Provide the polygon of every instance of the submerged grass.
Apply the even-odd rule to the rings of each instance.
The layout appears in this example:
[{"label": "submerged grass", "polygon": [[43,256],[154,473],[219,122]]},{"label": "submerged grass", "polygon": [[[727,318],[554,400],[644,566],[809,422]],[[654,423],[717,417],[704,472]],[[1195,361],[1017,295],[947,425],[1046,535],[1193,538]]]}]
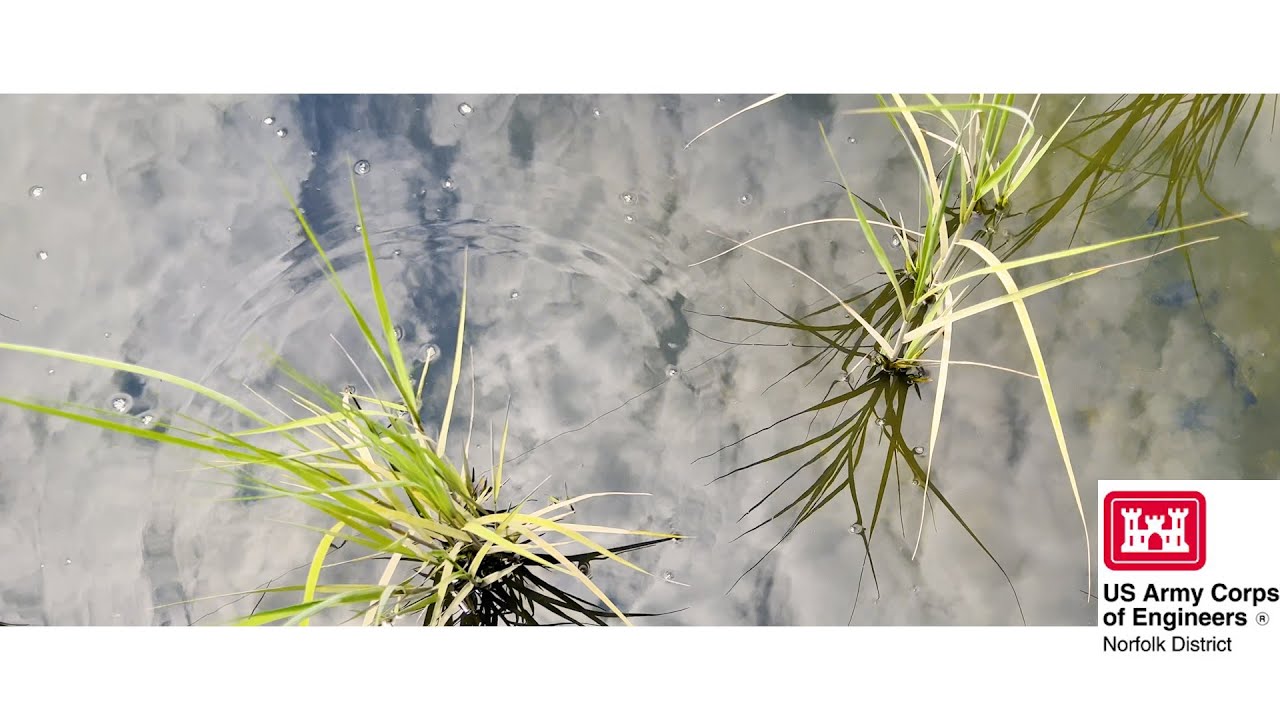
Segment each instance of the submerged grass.
[{"label": "submerged grass", "polygon": [[[874,577],[870,543],[889,482],[904,465],[924,492],[912,557],[918,552],[931,499],[937,499],[994,562],[993,555],[936,487],[933,464],[951,370],[955,365],[976,364],[1036,379],[1059,452],[1066,480],[1082,525],[1087,574],[1091,591],[1092,553],[1088,523],[1049,371],[1025,299],[1116,267],[1216,239],[1209,235],[1133,258],[1074,272],[1026,287],[1019,286],[1010,272],[1244,218],[1236,214],[1030,257],[1012,258],[1021,243],[998,254],[997,228],[1011,213],[1015,197],[1079,109],[1080,105],[1050,135],[1039,134],[1034,124],[1040,99],[1020,110],[1013,95],[974,96],[963,102],[943,102],[931,95],[911,104],[896,94],[879,100],[879,107],[849,113],[887,116],[912,154],[921,187],[924,211],[915,229],[852,192],[821,124],[818,130],[840,178],[854,217],[818,219],[794,224],[747,239],[695,266],[740,249],[755,252],[804,276],[824,290],[834,302],[801,318],[774,309],[784,320],[733,319],[804,333],[819,350],[791,372],[838,362],[843,375],[821,401],[768,427],[809,415],[811,429],[821,411],[839,407],[840,415],[831,428],[797,445],[726,473],[723,477],[806,450],[814,455],[743,516],[751,514],[808,466],[819,465],[819,477],[784,508],[748,533],[791,512],[797,513],[779,543],[838,494],[849,491]],[[884,283],[854,297],[842,297],[803,271],[755,246],[760,239],[824,222],[850,223],[877,261]],[[1014,311],[1031,359],[1032,373],[1011,369],[1008,364],[965,363],[952,358],[952,342],[961,321],[1007,306]],[[900,437],[908,392],[936,380],[927,446],[909,447]],[[869,435],[889,440],[884,465],[876,471],[875,504],[867,523],[854,479]],[[1004,292],[984,302],[965,303],[977,284],[991,275],[998,280]],[[848,319],[824,319],[825,314],[842,311]],[[880,236],[887,231],[894,239],[890,246]],[[845,418],[846,405],[859,408]],[[927,455],[923,468],[916,458]]]},{"label": "submerged grass", "polygon": [[[289,198],[295,217],[393,391],[384,395],[361,373],[370,394],[360,393],[351,385],[336,393],[280,362],[284,372],[298,384],[298,390],[285,388],[295,409],[292,414],[253,393],[283,419],[270,420],[226,394],[172,374],[106,358],[0,342],[0,349],[82,363],[98,368],[130,372],[182,387],[237,413],[251,423],[251,429],[227,432],[191,420],[191,426],[140,427],[96,410],[57,407],[1,396],[0,403],[200,452],[212,458],[211,465],[235,474],[238,486],[253,482],[254,498],[285,499],[306,505],[327,518],[328,527],[313,527],[319,538],[303,584],[245,592],[297,594],[299,601],[277,608],[253,612],[237,622],[245,626],[278,623],[306,625],[320,613],[333,611],[345,621],[376,625],[405,620],[429,625],[570,624],[602,624],[641,616],[622,611],[590,577],[591,563],[608,562],[648,575],[623,555],[679,537],[673,534],[584,524],[572,520],[580,506],[602,498],[644,494],[597,491],[533,507],[532,492],[513,500],[503,471],[508,431],[505,421],[495,457],[483,470],[470,458],[471,426],[458,464],[446,455],[463,365],[467,288],[465,259],[457,338],[447,400],[436,435],[428,434],[421,413],[427,374],[438,358],[428,354],[415,378],[396,334],[352,174],[351,185],[376,312],[369,316],[358,308],[291,194]],[[325,582],[327,569],[354,565],[368,568],[369,581],[357,584]],[[354,560],[329,562],[331,550],[350,543],[366,552]],[[607,547],[599,536],[632,536],[640,540]]]}]

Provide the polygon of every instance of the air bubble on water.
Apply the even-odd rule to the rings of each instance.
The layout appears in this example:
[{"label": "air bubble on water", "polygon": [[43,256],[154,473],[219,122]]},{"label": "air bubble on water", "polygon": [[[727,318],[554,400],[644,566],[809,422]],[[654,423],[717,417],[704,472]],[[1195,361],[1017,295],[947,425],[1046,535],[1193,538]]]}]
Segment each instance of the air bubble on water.
[{"label": "air bubble on water", "polygon": [[39,250],[37,253],[37,258],[40,260],[47,260],[49,256],[46,250]]},{"label": "air bubble on water", "polygon": [[670,571],[665,571],[661,574],[664,581],[670,582],[674,580],[674,574]]},{"label": "air bubble on water", "polygon": [[81,183],[87,182],[90,177],[88,173],[82,172],[78,177]]},{"label": "air bubble on water", "polygon": [[30,197],[34,198],[38,198],[43,195],[44,191],[43,187],[38,185],[34,185],[29,189],[29,193]]},{"label": "air bubble on water", "polygon": [[442,183],[442,188],[445,190],[453,190],[455,186],[455,181],[451,177],[447,177]]},{"label": "air bubble on water", "polygon": [[263,118],[262,123],[269,126],[274,124],[276,120],[273,116],[268,116]]},{"label": "air bubble on water", "polygon": [[635,221],[635,217],[629,214],[624,216],[624,222],[632,225]]},{"label": "air bubble on water", "polygon": [[745,193],[740,196],[738,200],[740,204],[744,205],[749,205],[752,201],[752,197],[749,193]]},{"label": "air bubble on water", "polygon": [[886,421],[882,418],[877,418],[876,423],[877,427],[885,427],[886,423]]},{"label": "air bubble on water", "polygon": [[439,357],[441,352],[439,347],[434,344],[429,344],[423,348],[422,352],[427,362],[431,362]]},{"label": "air bubble on water", "polygon": [[402,326],[396,325],[393,329],[394,335],[396,340],[399,341],[404,339],[405,332]]},{"label": "air bubble on water", "polygon": [[132,396],[124,393],[117,393],[112,396],[109,401],[110,407],[115,411],[122,414],[128,413],[132,409],[134,402]]},{"label": "air bubble on water", "polygon": [[358,175],[365,175],[369,173],[371,169],[371,163],[367,160],[362,159],[355,162],[353,166],[353,171]]},{"label": "air bubble on water", "polygon": [[602,115],[602,111],[598,108],[593,108],[592,111],[592,115],[597,118],[600,118]]},{"label": "air bubble on water", "polygon": [[473,112],[473,108],[470,104],[466,102],[461,102],[457,108],[459,113],[464,117],[469,115]]},{"label": "air bubble on water", "polygon": [[674,377],[678,375],[679,371],[676,367],[669,367],[666,372],[668,377]]},{"label": "air bubble on water", "polygon": [[276,132],[277,137],[281,138],[285,138],[288,134],[287,128],[281,127]]},{"label": "air bubble on water", "polygon": [[510,294],[510,299],[514,300],[519,298],[520,294],[518,290],[513,290]]},{"label": "air bubble on water", "polygon": [[913,586],[912,589],[913,594],[918,594],[919,590],[918,586]]},{"label": "air bubble on water", "polygon": [[921,484],[920,479],[916,478],[912,480],[912,484],[915,486],[919,487]]},{"label": "air bubble on water", "polygon": [[856,138],[853,136],[848,136],[847,141],[850,144],[856,144],[857,142]]},{"label": "air bubble on water", "polygon": [[107,332],[104,332],[104,338],[110,339],[109,338],[111,337],[111,333],[109,331],[105,331]]},{"label": "air bubble on water", "polygon": [[623,192],[619,197],[623,204],[628,205],[634,205],[637,201],[637,197],[634,193],[630,192]]},{"label": "air bubble on water", "polygon": [[401,256],[402,252],[401,249],[396,248],[398,249],[393,250],[393,256],[397,256],[397,257]]},{"label": "air bubble on water", "polygon": [[851,534],[860,534],[863,532],[863,528],[859,523],[855,523],[849,526],[848,531]]},{"label": "air bubble on water", "polygon": [[577,568],[579,572],[586,576],[590,577],[591,572],[590,563],[586,561],[579,561],[577,564]]},{"label": "air bubble on water", "polygon": [[894,247],[899,247],[900,245],[900,240],[899,238],[895,236],[891,241],[891,245]]},{"label": "air bubble on water", "polygon": [[47,374],[49,375],[53,375],[55,374],[55,370],[51,368],[47,370]]},{"label": "air bubble on water", "polygon": [[143,426],[148,426],[152,425],[155,421],[155,417],[150,414],[146,414],[141,417],[140,421]]},{"label": "air bubble on water", "polygon": [[362,225],[358,224],[356,224],[353,228],[355,232],[359,233],[363,231]]},{"label": "air bubble on water", "polygon": [[716,104],[720,104],[723,102],[722,98],[718,97],[714,99]]},{"label": "air bubble on water", "polygon": [[915,446],[912,451],[915,455],[919,456],[925,454],[925,448],[922,446]]},{"label": "air bubble on water", "polygon": [[65,564],[67,565],[71,565],[73,563],[72,562],[71,558],[66,558],[65,560]]}]

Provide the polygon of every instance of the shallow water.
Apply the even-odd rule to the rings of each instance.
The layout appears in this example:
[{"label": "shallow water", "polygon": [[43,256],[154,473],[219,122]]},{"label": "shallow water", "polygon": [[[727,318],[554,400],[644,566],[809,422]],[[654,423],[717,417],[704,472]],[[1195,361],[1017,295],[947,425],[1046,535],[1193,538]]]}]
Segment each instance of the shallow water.
[{"label": "shallow water", "polygon": [[[862,574],[863,554],[848,500],[833,502],[735,586],[734,582],[779,539],[780,525],[734,539],[764,517],[738,518],[796,464],[770,464],[712,483],[717,476],[806,437],[804,420],[762,435],[712,458],[693,461],[818,399],[840,371],[802,373],[769,387],[808,356],[780,331],[748,336],[757,330],[713,315],[772,316],[767,301],[789,312],[824,301],[823,290],[754,253],[738,252],[695,266],[736,239],[802,220],[849,214],[817,127],[825,122],[850,185],[911,217],[918,202],[913,161],[887,121],[838,113],[874,103],[867,97],[794,97],[761,108],[684,147],[700,131],[758,98],[728,96],[468,97],[0,97],[0,206],[6,220],[0,248],[0,313],[0,340],[115,357],[180,374],[244,398],[282,381],[263,351],[273,351],[334,388],[361,381],[339,346],[360,347],[357,330],[322,275],[271,173],[273,163],[354,289],[367,287],[348,180],[354,162],[368,161],[357,182],[383,275],[408,348],[434,343],[452,357],[464,248],[469,262],[468,331],[476,379],[474,452],[484,454],[511,401],[510,478],[555,495],[607,490],[648,491],[653,497],[598,500],[583,513],[592,523],[675,530],[695,537],[636,555],[655,577],[608,571],[596,577],[621,605],[639,612],[684,611],[644,622],[671,624],[1017,624],[1021,616],[1002,574],[947,514],[928,520],[921,552],[911,560],[920,504],[891,498],[875,551],[880,594]],[[1250,212],[1253,227],[1217,226],[1221,240],[1192,250],[1205,313],[1186,292],[1186,267],[1177,253],[1121,268],[1029,300],[1053,380],[1090,521],[1098,478],[1275,477],[1280,467],[1272,436],[1280,384],[1266,357],[1275,353],[1277,214],[1272,198],[1280,169],[1280,146],[1258,132],[1237,164],[1221,163],[1213,185],[1230,209]],[[3,407],[0,415],[0,621],[36,624],[177,624],[226,620],[250,605],[172,603],[253,588],[308,561],[316,540],[290,505],[235,501],[236,491],[189,472],[199,459],[183,452]],[[1035,381],[972,366],[954,371],[935,460],[940,485],[1013,579],[1028,624],[1093,624],[1080,522]],[[124,392],[138,415],[230,420],[177,389],[62,362],[0,352],[0,394],[105,406]],[[836,289],[870,281],[876,265],[845,225],[820,225],[767,239],[762,246]],[[1011,310],[967,321],[954,356],[1030,369],[1030,359]],[[1087,242],[1142,232],[1158,198],[1140,193],[1090,217],[1081,233]],[[1055,249],[1066,241],[1070,222],[1051,226],[1032,247]],[[903,432],[926,442],[928,406],[920,405]],[[1085,266],[1068,263],[1023,273],[1026,283]],[[429,391],[437,411],[447,391],[439,381]],[[1048,166],[1066,170],[1071,159],[1050,155]]]}]

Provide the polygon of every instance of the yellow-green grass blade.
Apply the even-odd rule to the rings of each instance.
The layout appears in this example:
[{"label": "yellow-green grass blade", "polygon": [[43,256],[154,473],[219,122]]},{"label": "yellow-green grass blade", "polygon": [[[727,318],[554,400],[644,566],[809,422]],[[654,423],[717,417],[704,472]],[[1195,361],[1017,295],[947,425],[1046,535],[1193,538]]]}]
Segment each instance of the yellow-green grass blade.
[{"label": "yellow-green grass blade", "polygon": [[[281,434],[318,425],[331,425],[340,420],[346,419],[348,414],[342,411],[335,411],[284,423],[250,430],[240,431],[229,433],[235,437],[248,437],[269,434]],[[376,417],[390,418],[394,416],[390,413],[373,410],[365,410],[363,414]]]},{"label": "yellow-green grass blade", "polygon": [[0,342],[0,350],[8,350],[74,362],[99,368],[135,374],[172,384],[207,398],[216,402],[262,424],[270,424],[270,422],[231,397],[176,375],[133,364],[104,358],[38,347]]},{"label": "yellow-green grass blade", "polygon": [[466,312],[468,281],[468,253],[464,251],[464,265],[458,328],[454,361],[447,404],[443,415],[439,437],[437,442],[438,454],[444,457],[448,432],[452,417],[460,375],[462,362]]},{"label": "yellow-green grass blade", "polygon": [[237,626],[260,626],[283,620],[289,625],[297,624],[328,608],[344,603],[362,603],[374,600],[380,595],[382,588],[378,586],[365,586],[334,594],[323,600],[302,603],[274,610],[259,612],[232,623]]},{"label": "yellow-green grass blade", "polygon": [[[1039,378],[1047,409],[1064,464],[1082,524],[1086,550],[1088,585],[1091,591],[1092,571],[1092,560],[1091,541],[1088,524],[1059,414],[1045,363],[1029,313],[1021,297],[1018,286],[1007,271],[999,271],[997,276],[1010,295],[1016,298],[1013,302]],[[1000,260],[989,250],[976,242],[963,240],[964,246],[975,253],[991,266],[999,265]]]},{"label": "yellow-green grass blade", "polygon": [[420,425],[412,388],[412,381],[397,339],[386,296],[377,268],[375,256],[369,236],[368,226],[364,217],[354,171],[350,171],[349,175],[353,199],[360,227],[364,250],[366,257],[371,287],[376,307],[395,373],[392,379],[414,419],[416,425]]},{"label": "yellow-green grass blade", "polygon": [[[484,540],[491,542],[497,550],[513,554],[551,569],[556,568],[553,564],[519,544],[499,535],[480,522],[473,521],[465,526],[464,530],[471,533]],[[519,532],[519,525],[512,529]]]},{"label": "yellow-green grass blade", "polygon": [[1075,247],[1016,260],[1002,261],[997,267],[983,267],[937,282],[924,297],[929,297],[962,282],[994,273],[1083,255],[1139,241],[1177,233],[1181,234],[1197,229],[1246,217],[1249,213],[1243,212],[1177,227],[1154,231],[1089,245]]},{"label": "yellow-green grass blade", "polygon": [[630,619],[583,573],[577,568],[576,564],[569,560],[557,549],[537,534],[526,529],[522,526],[517,526],[516,530],[533,544],[539,547],[558,561],[565,572],[576,579],[607,606],[626,625],[631,626]]},{"label": "yellow-green grass blade", "polygon": [[197,450],[224,457],[244,460],[257,461],[258,457],[229,449],[192,440],[166,433],[158,433],[151,429],[103,419],[86,413],[78,413],[43,405],[0,396],[0,403],[44,415],[57,417],[115,432],[155,441]]},{"label": "yellow-green grass blade", "polygon": [[[536,526],[561,535],[588,548],[593,551],[628,568],[646,575],[652,576],[649,572],[615,554],[603,546],[571,528],[571,526],[551,521],[538,516],[523,514],[516,514],[514,519],[523,523]],[[662,534],[647,532],[633,534],[656,537],[662,537]],[[605,532],[598,530],[594,532]]]},{"label": "yellow-green grass blade", "polygon": [[[1106,270],[1125,265],[1144,261],[1171,252],[1180,251],[1188,247],[1218,239],[1217,235],[1183,243],[1166,249],[1135,258],[1076,272],[976,304],[960,310],[955,310],[933,321],[921,325],[907,333],[904,339],[908,342],[936,331],[944,325],[985,312],[1009,303],[1019,303],[1024,299],[1061,286],[1098,274]],[[975,244],[966,240],[965,247],[971,249]],[[1007,274],[1007,270],[1001,270],[996,275]]]},{"label": "yellow-green grass blade", "polygon": [[[338,522],[323,536],[314,553],[305,583],[302,602],[306,605],[314,600],[316,589],[324,562],[334,538],[344,527],[344,523]],[[302,620],[299,624],[303,626],[309,625],[309,618]]]},{"label": "yellow-green grass blade", "polygon": [[687,149],[696,141],[722,125],[745,113],[769,103],[783,96],[783,93],[771,95],[745,108],[734,113],[701,132],[685,144],[684,148]]},{"label": "yellow-green grass blade", "polygon": [[498,457],[493,476],[494,480],[493,501],[496,506],[499,501],[502,484],[502,479],[508,435],[509,426],[510,400],[507,407],[506,416],[504,419],[503,432]]},{"label": "yellow-green grass blade", "polygon": [[901,96],[895,93],[892,96],[897,106],[902,112],[902,117],[910,129],[919,149],[926,173],[926,182],[930,192],[930,197],[940,201],[944,200],[941,196],[941,191],[937,183],[935,166],[926,140],[916,119],[913,111],[908,109]]},{"label": "yellow-green grass blade", "polygon": [[860,206],[849,189],[849,185],[838,160],[832,148],[822,123],[819,123],[820,134],[830,157],[835,165],[848,199],[854,210],[866,241],[871,249],[881,267],[885,272],[894,290],[904,317],[907,315],[907,304],[896,276],[896,269],[889,260],[887,255],[875,234]]},{"label": "yellow-green grass blade", "polygon": [[356,322],[370,350],[374,353],[387,376],[395,383],[407,402],[412,398],[401,384],[395,370],[365,317],[343,285],[333,264],[316,236],[304,214],[282,178],[277,174],[277,179],[290,204],[295,216],[308,240],[316,251],[323,264],[322,269],[343,301],[352,317]]},{"label": "yellow-green grass blade", "polygon": [[1063,122],[1040,148],[1032,152],[1018,169],[1004,193],[1006,199],[1015,192],[1027,178],[1032,170],[1036,167],[1043,157],[1053,146],[1057,138],[1084,102],[1084,98],[1082,98]]},{"label": "yellow-green grass blade", "polygon": [[995,102],[959,102],[955,103],[944,103],[933,105],[915,105],[899,104],[892,107],[886,106],[843,111],[844,115],[875,114],[902,114],[918,112],[949,110],[990,110],[1014,114],[1022,119],[1028,124],[1033,124],[1031,116],[1024,111],[1012,105]]},{"label": "yellow-green grass blade", "polygon": [[[935,455],[950,367],[953,333],[951,323],[942,328],[942,341],[941,358],[931,424],[924,485],[926,501],[932,479],[931,470]],[[921,518],[912,557],[914,561],[919,549],[922,538],[928,502],[922,503]],[[943,299],[944,313],[949,310],[953,301],[953,294],[948,290]]]}]

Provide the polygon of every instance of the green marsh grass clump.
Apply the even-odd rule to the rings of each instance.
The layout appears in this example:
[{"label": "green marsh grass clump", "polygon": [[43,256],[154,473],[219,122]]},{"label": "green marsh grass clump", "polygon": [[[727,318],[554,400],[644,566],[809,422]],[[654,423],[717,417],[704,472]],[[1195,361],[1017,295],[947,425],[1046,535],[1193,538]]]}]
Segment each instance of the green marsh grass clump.
[{"label": "green marsh grass clump", "polygon": [[[782,320],[732,319],[802,333],[817,351],[791,372],[837,364],[842,373],[821,401],[768,426],[807,416],[812,427],[821,411],[840,411],[830,428],[799,444],[731,471],[723,477],[806,450],[812,457],[770,492],[765,501],[809,466],[819,467],[819,477],[781,510],[747,533],[795,511],[782,540],[839,494],[849,493],[874,579],[871,542],[889,484],[905,468],[924,495],[913,554],[918,552],[930,500],[940,501],[990,558],[994,557],[936,486],[933,465],[948,383],[956,366],[978,365],[1034,380],[1040,391],[1081,523],[1091,590],[1092,556],[1087,519],[1048,370],[1026,299],[1119,266],[1216,239],[1204,237],[1128,259],[1075,271],[1024,288],[1013,279],[1014,270],[1070,259],[1245,217],[1237,214],[1027,257],[1014,257],[1021,245],[1003,243],[999,225],[1015,213],[1017,194],[1058,139],[1075,111],[1047,137],[1035,129],[1038,97],[1027,110],[1018,108],[1013,95],[975,96],[961,102],[943,102],[931,95],[911,105],[897,95],[879,99],[878,107],[848,114],[881,114],[890,120],[912,155],[921,189],[922,203],[919,222],[910,226],[901,215],[869,202],[850,189],[821,124],[818,130],[838,173],[853,216],[803,221],[749,238],[695,265],[741,250],[752,251],[799,274],[822,289],[833,302],[801,317],[773,308]],[[848,223],[877,260],[882,280],[876,288],[843,298],[803,270],[757,247],[759,240],[823,223]],[[951,355],[954,337],[964,320],[1004,308],[1013,309],[1031,360],[1030,372],[1009,367],[1017,359],[1003,359],[1000,364],[959,360]],[[923,400],[920,385],[927,382],[935,384],[927,444],[912,446],[902,439],[900,429],[911,393]],[[869,437],[889,444],[869,513],[854,482]],[[977,285],[994,276],[1003,293],[982,302],[967,302]],[[750,110],[780,97],[774,95],[740,112]]]},{"label": "green marsh grass clump", "polygon": [[[428,434],[421,412],[428,371],[438,359],[429,353],[415,374],[399,342],[383,289],[353,175],[351,181],[376,311],[371,317],[358,309],[291,195],[294,214],[379,366],[381,382],[374,383],[361,371],[367,394],[350,385],[337,393],[282,364],[299,389],[286,389],[294,406],[290,413],[257,394],[281,419],[271,421],[230,396],[168,373],[109,359],[0,342],[0,349],[84,363],[99,368],[134,373],[182,387],[237,413],[252,425],[248,430],[224,431],[191,420],[189,426],[165,425],[163,433],[114,419],[108,412],[87,408],[61,408],[0,396],[0,403],[193,450],[212,458],[211,466],[234,474],[237,486],[252,481],[252,497],[284,499],[311,507],[332,525],[312,528],[320,536],[303,584],[238,594],[285,593],[299,596],[296,603],[243,616],[239,625],[306,624],[321,612],[332,612],[343,621],[377,625],[403,621],[432,625],[606,624],[613,618],[627,624],[640,615],[624,613],[590,577],[591,563],[608,562],[648,575],[624,554],[680,537],[672,534],[601,526],[573,521],[580,507],[611,496],[635,496],[643,493],[596,492],[534,506],[529,495],[513,497],[503,472],[508,427],[504,423],[495,458],[482,467],[470,457],[472,428],[469,424],[459,463],[447,454],[463,364],[467,288],[465,260],[457,338],[447,401],[436,434]],[[366,583],[326,583],[325,570],[365,568]],[[356,559],[327,562],[333,548],[348,544],[364,549]],[[609,548],[595,537],[628,536],[639,540]]]}]

